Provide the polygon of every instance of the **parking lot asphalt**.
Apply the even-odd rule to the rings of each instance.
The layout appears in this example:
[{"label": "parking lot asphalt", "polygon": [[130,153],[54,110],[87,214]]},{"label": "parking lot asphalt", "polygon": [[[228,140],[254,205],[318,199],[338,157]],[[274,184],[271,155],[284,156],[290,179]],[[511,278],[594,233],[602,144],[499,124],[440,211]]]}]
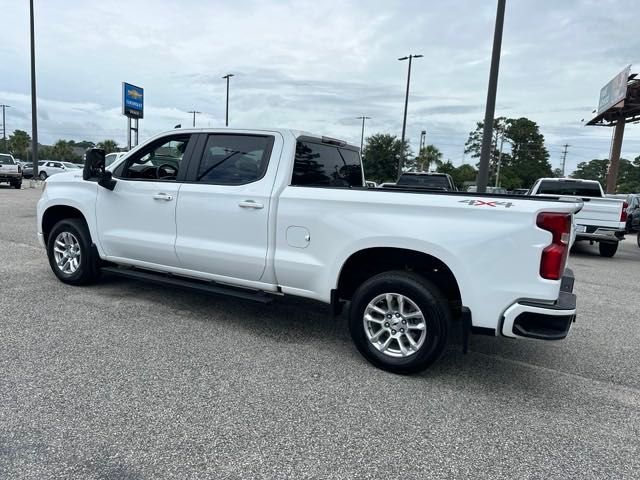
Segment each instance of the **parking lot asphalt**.
[{"label": "parking lot asphalt", "polygon": [[613,259],[599,258],[596,246],[579,246],[569,259],[576,276],[579,316],[568,338],[560,342],[511,341],[503,338],[472,337],[470,352],[463,356],[457,335],[438,364],[419,376],[398,376],[375,369],[358,354],[349,338],[345,315],[333,319],[325,306],[286,297],[267,307],[227,297],[213,297],[105,276],[97,286],[73,287],[57,282],[35,237],[35,206],[40,190],[0,187],[0,479],[106,479],[409,478],[537,479],[640,478],[640,250],[630,236]]}]

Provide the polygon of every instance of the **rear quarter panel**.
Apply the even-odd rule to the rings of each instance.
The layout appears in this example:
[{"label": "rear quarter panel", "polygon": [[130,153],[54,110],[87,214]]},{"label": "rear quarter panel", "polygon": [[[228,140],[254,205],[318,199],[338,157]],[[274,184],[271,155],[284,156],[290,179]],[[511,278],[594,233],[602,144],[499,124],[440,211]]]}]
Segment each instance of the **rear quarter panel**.
[{"label": "rear quarter panel", "polygon": [[[559,282],[542,279],[539,275],[541,250],[551,242],[551,234],[534,225],[539,211],[569,211],[567,204],[522,200],[507,200],[509,205],[490,205],[495,198],[488,198],[324,188],[287,187],[279,198],[276,234],[275,267],[277,280],[284,291],[329,302],[331,289],[336,288],[342,266],[351,255],[363,249],[377,247],[406,248],[430,254],[445,263],[453,273],[460,288],[463,304],[472,309],[473,325],[495,328],[502,311],[521,297],[553,300],[558,296]],[[309,231],[310,241],[306,249],[289,245],[286,232],[290,226],[301,226]]]}]

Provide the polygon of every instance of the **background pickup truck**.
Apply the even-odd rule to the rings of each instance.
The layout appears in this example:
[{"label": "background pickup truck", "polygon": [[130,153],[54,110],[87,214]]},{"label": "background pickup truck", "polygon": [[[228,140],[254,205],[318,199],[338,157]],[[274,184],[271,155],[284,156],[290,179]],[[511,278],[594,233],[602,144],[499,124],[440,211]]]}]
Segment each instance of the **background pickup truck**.
[{"label": "background pickup truck", "polygon": [[10,183],[10,185],[17,189],[21,189],[22,179],[22,171],[21,167],[14,159],[12,155],[8,154],[0,154],[0,182],[5,182]]},{"label": "background pickup truck", "polygon": [[596,181],[588,180],[561,178],[543,178],[536,181],[530,191],[530,195],[575,196],[583,199],[584,207],[575,215],[576,231],[576,241],[587,240],[598,243],[600,255],[606,257],[613,257],[617,250],[619,241],[623,239],[626,230],[627,210],[628,205],[625,201],[613,198],[606,198],[600,183]]},{"label": "background pickup truck", "polygon": [[89,150],[84,171],[62,173],[47,179],[37,210],[38,238],[46,249],[52,271],[62,281],[73,285],[95,282],[100,271],[213,293],[224,293],[263,302],[280,295],[294,295],[328,303],[335,315],[349,304],[349,330],[359,351],[373,364],[393,372],[410,373],[425,369],[441,355],[454,322],[463,329],[465,346],[469,333],[553,340],[566,337],[576,312],[572,272],[566,268],[573,213],[582,203],[544,197],[500,196],[405,189],[367,188],[358,148],[338,140],[290,130],[173,130],[150,139],[105,169],[104,151]]}]

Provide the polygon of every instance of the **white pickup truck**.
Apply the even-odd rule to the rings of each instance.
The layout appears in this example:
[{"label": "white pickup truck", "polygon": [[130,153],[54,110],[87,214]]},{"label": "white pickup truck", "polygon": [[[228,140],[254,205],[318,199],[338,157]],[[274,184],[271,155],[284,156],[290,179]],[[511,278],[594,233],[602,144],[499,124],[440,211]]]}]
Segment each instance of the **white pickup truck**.
[{"label": "white pickup truck", "polygon": [[20,189],[22,184],[22,169],[20,164],[15,161],[12,155],[8,154],[0,154],[0,182],[7,182],[16,189]]},{"label": "white pickup truck", "polygon": [[619,242],[625,238],[628,202],[614,198],[606,198],[601,185],[598,181],[567,178],[542,178],[536,181],[529,192],[530,195],[571,196],[581,198],[585,206],[575,215],[576,231],[576,241],[584,241],[597,242],[601,256],[608,257],[613,257],[617,250]]},{"label": "white pickup truck", "polygon": [[390,189],[366,187],[358,148],[342,141],[291,130],[192,129],[167,132],[149,139],[106,168],[103,150],[89,150],[84,171],[59,174],[48,179],[37,209],[37,230],[54,275],[67,284],[84,284],[97,280],[99,271],[212,293],[222,293],[264,302],[280,295],[295,295],[330,304],[335,315],[348,303],[350,333],[360,353],[376,366],[398,373],[412,373],[426,368],[441,355],[454,322],[462,328],[465,349],[469,333],[552,340],[565,338],[576,315],[572,272],[566,268],[573,213],[582,206],[579,200],[441,192],[397,187]]}]

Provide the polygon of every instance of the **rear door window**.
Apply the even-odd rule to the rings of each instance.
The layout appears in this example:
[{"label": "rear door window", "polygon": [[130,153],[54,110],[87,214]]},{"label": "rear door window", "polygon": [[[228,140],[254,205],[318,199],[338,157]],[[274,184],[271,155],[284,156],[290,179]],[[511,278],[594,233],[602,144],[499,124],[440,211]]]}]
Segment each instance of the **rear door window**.
[{"label": "rear door window", "polygon": [[292,179],[292,185],[301,186],[356,187],[363,187],[362,167],[358,151],[325,144],[303,141],[298,141],[296,149],[295,161]]},{"label": "rear door window", "polygon": [[202,159],[199,166],[196,178],[197,182],[220,185],[242,185],[254,182],[262,178],[266,171],[274,140],[274,136],[256,135],[245,135],[213,134],[208,137]]}]

